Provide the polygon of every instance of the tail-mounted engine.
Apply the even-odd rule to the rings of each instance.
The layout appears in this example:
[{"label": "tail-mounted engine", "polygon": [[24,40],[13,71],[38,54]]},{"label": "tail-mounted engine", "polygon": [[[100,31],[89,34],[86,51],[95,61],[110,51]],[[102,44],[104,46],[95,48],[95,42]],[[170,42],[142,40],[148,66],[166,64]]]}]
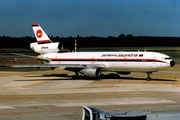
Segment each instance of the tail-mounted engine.
[{"label": "tail-mounted engine", "polygon": [[36,41],[35,43],[31,43],[30,46],[30,48],[36,52],[37,53],[42,53],[40,54],[49,53],[56,53],[61,50],[63,49],[63,45],[59,42],[49,43],[42,44],[38,44]]}]

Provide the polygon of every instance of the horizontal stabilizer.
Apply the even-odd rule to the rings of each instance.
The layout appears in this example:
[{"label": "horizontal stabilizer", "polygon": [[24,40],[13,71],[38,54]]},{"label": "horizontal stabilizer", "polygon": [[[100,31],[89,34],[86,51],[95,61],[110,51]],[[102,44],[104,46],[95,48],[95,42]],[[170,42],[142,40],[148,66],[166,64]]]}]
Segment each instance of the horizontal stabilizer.
[{"label": "horizontal stabilizer", "polygon": [[51,62],[51,60],[49,59],[42,58],[34,56],[26,55],[22,54],[12,53],[12,54],[21,56],[26,57],[33,58],[37,59],[41,61]]}]

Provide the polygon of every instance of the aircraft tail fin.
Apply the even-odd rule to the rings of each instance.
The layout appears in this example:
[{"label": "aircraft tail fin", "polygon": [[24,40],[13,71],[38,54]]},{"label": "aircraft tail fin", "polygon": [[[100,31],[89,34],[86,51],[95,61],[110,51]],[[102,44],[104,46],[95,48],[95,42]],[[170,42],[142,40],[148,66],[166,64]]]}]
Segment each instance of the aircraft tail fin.
[{"label": "aircraft tail fin", "polygon": [[31,26],[32,24],[32,28],[36,37],[37,41],[38,44],[51,43],[52,43],[52,42],[45,32],[44,31],[40,26],[38,23],[32,23]]}]

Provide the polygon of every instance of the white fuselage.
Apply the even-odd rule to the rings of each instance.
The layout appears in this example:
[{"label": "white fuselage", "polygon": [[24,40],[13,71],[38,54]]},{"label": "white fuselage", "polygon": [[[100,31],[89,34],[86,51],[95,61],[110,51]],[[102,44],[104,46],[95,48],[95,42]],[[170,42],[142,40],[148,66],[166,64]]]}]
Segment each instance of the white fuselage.
[{"label": "white fuselage", "polygon": [[97,65],[95,64],[100,64],[105,66],[102,70],[114,71],[131,72],[153,72],[168,68],[169,67],[171,67],[170,63],[172,60],[170,57],[164,54],[155,52],[72,52],[70,53],[48,53],[41,56],[41,57],[50,59],[52,61],[48,64],[79,64],[83,65],[83,64],[87,65],[88,64],[92,64]]}]

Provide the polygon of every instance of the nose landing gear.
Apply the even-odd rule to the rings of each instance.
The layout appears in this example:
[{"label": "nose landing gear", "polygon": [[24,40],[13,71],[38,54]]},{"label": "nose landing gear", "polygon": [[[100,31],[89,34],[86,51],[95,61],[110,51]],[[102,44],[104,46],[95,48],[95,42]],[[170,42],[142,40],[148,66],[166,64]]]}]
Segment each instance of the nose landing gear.
[{"label": "nose landing gear", "polygon": [[146,72],[147,76],[146,80],[149,81],[151,80],[150,74],[152,74],[152,72]]}]

